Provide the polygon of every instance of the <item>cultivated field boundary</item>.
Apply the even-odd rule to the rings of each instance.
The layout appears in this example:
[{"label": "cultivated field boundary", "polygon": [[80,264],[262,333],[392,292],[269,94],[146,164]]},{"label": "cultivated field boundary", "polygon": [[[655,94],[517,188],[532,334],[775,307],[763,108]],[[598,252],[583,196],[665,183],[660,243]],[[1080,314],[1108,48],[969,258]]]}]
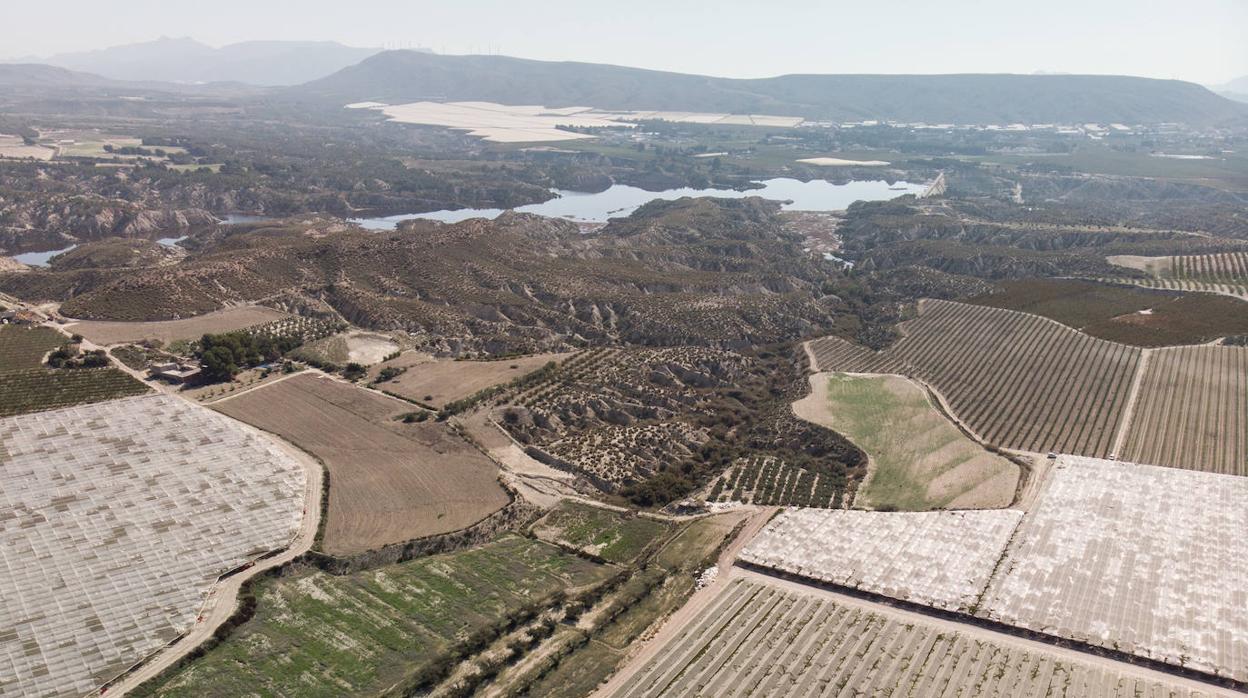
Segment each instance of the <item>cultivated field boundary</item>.
[{"label": "cultivated field boundary", "polygon": [[1217,687],[1248,694],[1248,682],[1241,681],[1163,662],[1117,650],[1068,639],[961,612],[936,608],[918,603],[894,598],[877,593],[813,579],[757,565],[738,559],[734,564],[752,575],[786,582],[814,590],[825,592],[942,621],[952,622],[965,626],[1100,658],[1166,675],[1200,683],[1205,688]]},{"label": "cultivated field boundary", "polygon": [[289,442],[239,421],[244,428],[256,431],[271,439],[303,465],[306,473],[304,513],[301,529],[285,548],[276,549],[221,575],[212,587],[199,612],[199,620],[191,629],[155,652],[151,653],[122,673],[100,686],[100,691],[116,691],[118,695],[125,695],[176,666],[211,641],[223,639],[229,632],[222,633],[242,612],[249,617],[253,611],[239,606],[239,598],[249,593],[252,582],[261,576],[278,575],[313,547],[322,517],[320,501],[324,487],[322,466],[316,459]]}]

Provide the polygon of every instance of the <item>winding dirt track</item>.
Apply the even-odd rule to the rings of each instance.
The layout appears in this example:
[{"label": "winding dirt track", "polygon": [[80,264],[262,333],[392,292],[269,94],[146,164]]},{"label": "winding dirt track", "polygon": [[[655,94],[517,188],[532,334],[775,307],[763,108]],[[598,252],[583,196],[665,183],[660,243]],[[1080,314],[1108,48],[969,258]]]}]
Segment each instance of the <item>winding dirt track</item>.
[{"label": "winding dirt track", "polygon": [[258,562],[251,567],[215,584],[200,611],[200,619],[191,631],[149,658],[146,662],[124,675],[108,688],[108,695],[124,695],[176,663],[209,638],[234,612],[242,584],[257,574],[286,563],[307,551],[312,547],[319,524],[322,483],[322,470],[320,464],[307,454],[280,438],[269,434],[272,439],[304,466],[307,476],[305,491],[305,511],[301,529],[285,551],[275,556]]}]

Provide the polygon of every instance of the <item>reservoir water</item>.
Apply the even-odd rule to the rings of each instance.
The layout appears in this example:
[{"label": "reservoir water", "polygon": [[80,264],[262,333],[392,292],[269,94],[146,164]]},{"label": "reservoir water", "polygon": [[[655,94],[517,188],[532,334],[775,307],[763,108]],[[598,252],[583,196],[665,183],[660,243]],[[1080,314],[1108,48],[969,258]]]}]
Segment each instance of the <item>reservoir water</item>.
[{"label": "reservoir water", "polygon": [[[592,193],[556,190],[558,197],[542,203],[515,207],[515,211],[589,222],[605,222],[608,218],[626,216],[644,204],[657,199],[672,200],[684,197],[703,197],[741,198],[753,196],[785,201],[784,210],[832,211],[845,209],[853,202],[891,199],[907,194],[918,194],[925,190],[926,185],[906,182],[889,183],[881,180],[867,180],[836,184],[823,180],[801,181],[788,178],[761,180],[762,188],[750,190],[680,188],[654,192],[626,185],[616,184],[602,192]],[[459,209],[371,218],[351,219],[355,223],[372,230],[393,230],[402,220],[431,219],[451,223],[477,217],[496,218],[504,209]]]},{"label": "reservoir water", "polygon": [[56,250],[37,252],[31,252],[14,255],[11,257],[19,262],[32,267],[42,267],[46,266],[51,258],[57,255],[74,249],[77,245],[71,245],[65,248]]}]

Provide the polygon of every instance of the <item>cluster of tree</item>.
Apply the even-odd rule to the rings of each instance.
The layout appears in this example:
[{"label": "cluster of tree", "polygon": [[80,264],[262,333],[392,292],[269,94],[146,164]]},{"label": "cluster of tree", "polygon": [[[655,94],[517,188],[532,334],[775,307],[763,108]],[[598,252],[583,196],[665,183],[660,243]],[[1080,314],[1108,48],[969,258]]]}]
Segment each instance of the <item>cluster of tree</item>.
[{"label": "cluster of tree", "polygon": [[287,336],[271,336],[240,331],[217,334],[204,334],[200,341],[197,352],[202,368],[201,378],[207,382],[229,381],[243,369],[278,360],[301,343],[297,337]]},{"label": "cluster of tree", "polygon": [[67,344],[49,353],[47,365],[53,368],[61,369],[84,368],[101,368],[108,367],[111,362],[106,352],[101,349],[83,353],[76,344]]}]

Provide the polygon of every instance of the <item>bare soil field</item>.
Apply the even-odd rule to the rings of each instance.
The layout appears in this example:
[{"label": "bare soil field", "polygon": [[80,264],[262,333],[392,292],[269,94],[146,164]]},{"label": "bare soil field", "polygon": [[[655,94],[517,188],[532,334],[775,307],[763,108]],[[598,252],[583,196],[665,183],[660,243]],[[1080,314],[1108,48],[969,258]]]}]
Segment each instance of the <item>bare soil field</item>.
[{"label": "bare soil field", "polygon": [[854,501],[854,506],[915,511],[944,508],[987,509],[1010,506],[1020,476],[1019,467],[968,438],[931,404],[925,392],[911,380],[898,376],[856,376],[822,373],[810,377],[812,393],[792,406],[797,416],[841,433],[870,456],[869,473]]},{"label": "bare soil field", "polygon": [[972,608],[988,584],[992,571],[1023,515],[1019,510],[896,513],[808,509],[791,509],[778,515],[741,553],[742,561],[838,585],[945,609],[966,611]]},{"label": "bare soil field", "polygon": [[0,158],[21,159],[31,159],[44,161],[50,160],[55,153],[55,149],[41,145],[27,145],[23,139],[19,136],[0,134]]},{"label": "bare soil field", "polygon": [[1199,346],[1159,349],[1152,352],[1140,386],[1140,393],[1126,436],[1123,458],[1129,461],[1235,475],[1248,475],[1248,347],[1230,346]]},{"label": "bare soil field", "polygon": [[0,683],[0,695],[86,695],[192,628],[217,578],[267,552],[286,548],[300,531],[306,499],[307,471],[271,438],[241,424],[177,398],[155,395],[0,420],[0,570]]},{"label": "bare soil field", "polygon": [[120,343],[136,343],[145,340],[157,340],[166,345],[181,339],[197,339],[206,333],[219,333],[242,329],[286,318],[288,314],[274,309],[258,306],[238,306],[193,317],[176,320],[144,322],[94,321],[80,321],[67,326],[72,331],[99,345],[108,345]]},{"label": "bare soil field", "polygon": [[1062,455],[1050,473],[1039,502],[1020,525],[976,614],[1009,624],[1243,681],[1248,680],[1248,547],[1248,478]]},{"label": "bare soil field", "polygon": [[307,373],[214,403],[212,408],[287,439],[322,460],[329,472],[329,505],[322,547],[329,554],[348,555],[416,538],[465,528],[508,503],[508,496],[498,483],[496,465],[442,423],[404,424],[396,419],[407,410],[402,402],[322,375]]},{"label": "bare soil field", "polygon": [[387,335],[368,332],[352,331],[329,336],[304,345],[298,349],[297,354],[313,356],[322,362],[340,365],[351,363],[358,363],[364,366],[379,363],[389,355],[399,350],[399,344]]},{"label": "bare soil field", "polygon": [[735,581],[612,695],[624,697],[671,696],[884,696],[924,698],[935,696],[1051,696],[1057,698],[1114,698],[1120,696],[1182,698],[1231,695],[1212,688],[1192,691],[1191,682],[1165,677],[1127,665],[1038,646],[1000,635],[986,636],[975,628],[962,629],[791,585],[749,578]]},{"label": "bare soil field", "polygon": [[491,361],[459,361],[444,359],[431,360],[426,354],[406,353],[399,357],[376,366],[370,373],[370,378],[375,379],[380,371],[388,367],[407,369],[395,379],[379,384],[378,388],[438,409],[449,403],[466,398],[479,391],[508,382],[540,368],[552,361],[558,362],[572,355],[567,353],[543,354]]}]

